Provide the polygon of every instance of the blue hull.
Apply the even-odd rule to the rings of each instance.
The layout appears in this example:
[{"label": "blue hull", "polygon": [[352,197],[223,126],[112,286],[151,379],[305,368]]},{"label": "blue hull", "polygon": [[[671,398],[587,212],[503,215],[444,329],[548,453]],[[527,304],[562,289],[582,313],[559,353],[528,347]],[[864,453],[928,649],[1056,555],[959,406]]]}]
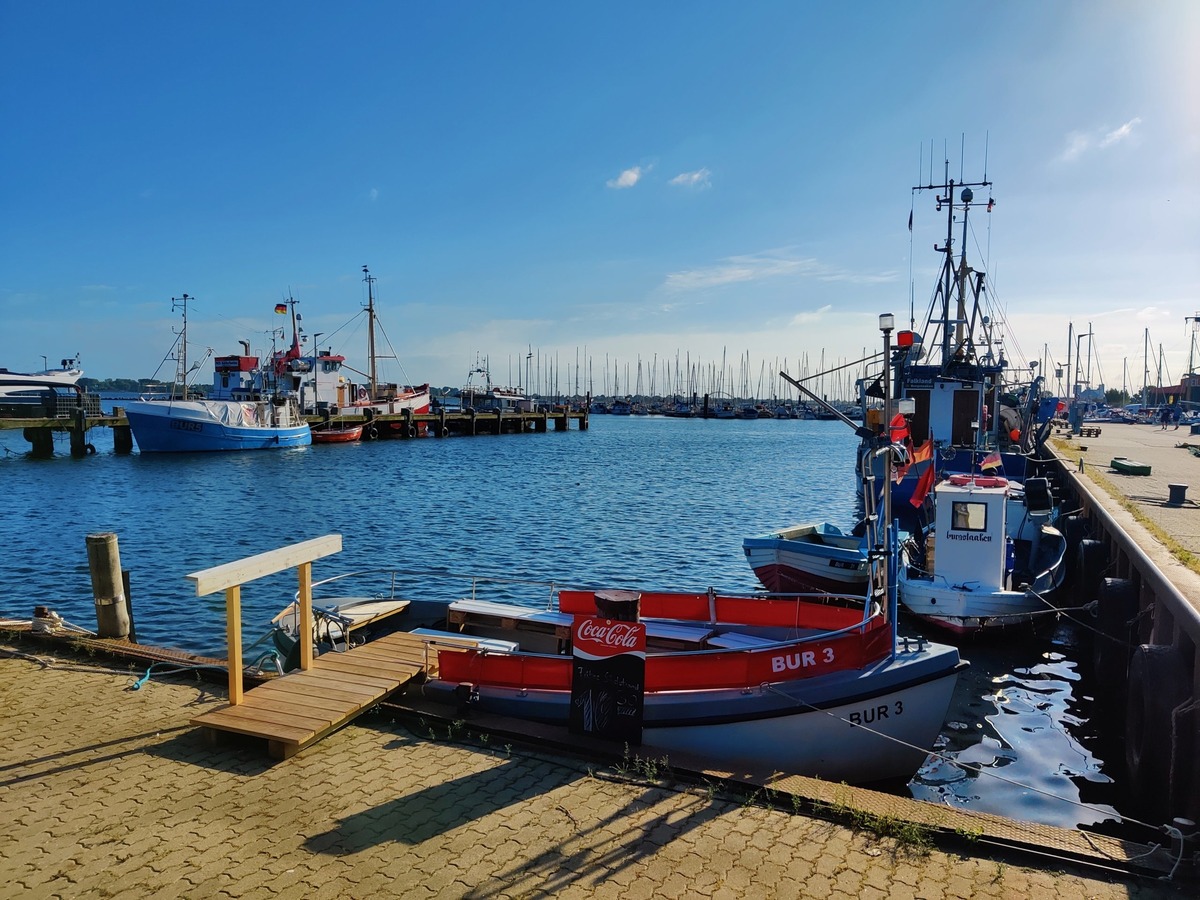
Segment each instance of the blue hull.
[{"label": "blue hull", "polygon": [[228,425],[213,421],[205,421],[150,414],[141,414],[131,409],[126,412],[135,439],[141,452],[203,452],[278,449],[307,446],[311,443],[311,433],[307,424],[291,427],[253,427]]}]

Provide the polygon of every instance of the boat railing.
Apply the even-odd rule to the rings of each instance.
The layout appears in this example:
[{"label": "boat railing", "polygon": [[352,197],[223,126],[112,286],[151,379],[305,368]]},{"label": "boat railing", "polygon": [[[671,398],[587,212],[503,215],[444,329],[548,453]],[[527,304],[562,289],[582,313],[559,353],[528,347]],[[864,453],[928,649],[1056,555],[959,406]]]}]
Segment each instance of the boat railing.
[{"label": "boat railing", "polygon": [[[750,647],[647,651],[647,692],[712,690],[755,690],[777,682],[800,681],[839,669],[865,666],[892,653],[892,641],[878,638],[879,627],[868,633],[858,625],[783,640],[764,642]],[[570,688],[572,659],[569,654],[537,653],[483,647],[468,648],[445,641],[442,648],[462,652],[439,657],[440,678],[450,683],[517,690],[521,692],[566,690]],[[696,684],[695,659],[712,660],[705,668],[705,684]],[[877,614],[882,627],[885,623],[883,613]]]},{"label": "boat railing", "polygon": [[[456,573],[443,570],[415,570],[380,567],[347,572],[312,582],[315,601],[320,602],[317,592],[328,594],[329,587],[350,579],[368,583],[375,579],[371,596],[375,600],[398,599],[403,594],[406,599],[417,599],[411,593],[414,587],[426,588],[430,579],[465,584],[469,593],[464,597],[463,591],[441,591],[443,598],[482,600],[479,595],[490,587],[500,587],[500,596],[488,598],[527,607],[534,606],[527,597],[510,589],[517,587],[542,589],[545,593],[544,611],[555,611],[558,607],[558,596],[561,591],[579,591],[630,590],[636,593],[653,592],[648,589],[641,589],[524,578],[487,574]],[[880,610],[861,595],[840,595],[823,592],[797,593],[758,592],[720,592],[723,598],[737,599],[798,601],[814,605],[833,606],[862,610],[862,618],[846,628],[864,630]],[[692,591],[678,588],[671,589],[669,593],[718,596],[712,587]],[[670,616],[654,616],[666,619]]]}]

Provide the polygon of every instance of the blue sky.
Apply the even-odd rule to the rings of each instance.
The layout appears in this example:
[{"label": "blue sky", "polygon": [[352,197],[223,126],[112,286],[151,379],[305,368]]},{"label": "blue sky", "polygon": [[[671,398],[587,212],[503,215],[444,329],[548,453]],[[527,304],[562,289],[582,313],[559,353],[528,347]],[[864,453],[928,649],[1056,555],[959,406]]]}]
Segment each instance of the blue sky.
[{"label": "blue sky", "polygon": [[948,154],[954,175],[992,179],[996,211],[977,220],[972,258],[987,271],[1012,330],[1009,358],[1066,360],[1069,324],[1092,335],[1097,380],[1120,387],[1124,367],[1140,388],[1146,329],[1175,381],[1186,367],[1200,282],[1200,2],[817,3],[791,2],[586,3],[0,2],[0,169],[0,365],[26,370],[77,352],[95,377],[149,377],[172,342],[171,298],[190,293],[190,344],[235,353],[239,337],[269,348],[275,302],[294,295],[308,330],[361,366],[366,336],[346,326],[365,302],[361,265],[371,266],[381,318],[401,364],[391,379],[458,386],[478,355],[489,357],[495,380],[517,382],[524,357],[559,373],[559,390],[602,389],[611,370],[625,383],[665,359],[727,365],[736,376],[747,353],[751,374],[855,358],[878,343],[877,314],[926,308],[939,257],[931,250],[944,228],[930,196],[910,193]]}]

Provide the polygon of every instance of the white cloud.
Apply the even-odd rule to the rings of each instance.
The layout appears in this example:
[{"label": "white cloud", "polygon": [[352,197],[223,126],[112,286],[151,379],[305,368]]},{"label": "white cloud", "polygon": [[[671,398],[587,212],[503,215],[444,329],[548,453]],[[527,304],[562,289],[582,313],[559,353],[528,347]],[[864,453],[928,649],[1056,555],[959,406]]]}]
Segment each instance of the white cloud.
[{"label": "white cloud", "polygon": [[1085,154],[1095,150],[1102,150],[1131,139],[1135,139],[1135,130],[1141,123],[1141,117],[1135,117],[1117,128],[1106,132],[1099,130],[1088,132],[1072,132],[1067,136],[1066,145],[1059,158],[1061,162],[1073,163]]},{"label": "white cloud", "polygon": [[1100,142],[1099,147],[1104,148],[1128,139],[1132,137],[1134,128],[1140,125],[1141,121],[1140,117],[1136,117],[1118,128],[1106,134]]},{"label": "white cloud", "polygon": [[608,180],[606,183],[607,187],[614,189],[626,189],[631,188],[636,185],[644,173],[640,166],[634,166],[621,172],[617,178]]},{"label": "white cloud", "polygon": [[711,187],[710,180],[711,173],[709,169],[705,168],[700,169],[692,172],[684,172],[669,180],[669,184],[677,186],[701,189]]},{"label": "white cloud", "polygon": [[372,202],[377,202],[379,195],[379,189],[372,187],[368,194],[368,199]]},{"label": "white cloud", "polygon": [[834,281],[861,284],[887,283],[895,280],[895,273],[866,274],[834,269],[813,258],[795,258],[780,252],[768,252],[760,254],[731,257],[717,265],[685,271],[669,273],[663,286],[670,291],[700,290],[729,284],[749,282],[781,277],[806,277],[828,282]]},{"label": "white cloud", "polygon": [[816,310],[798,313],[791,319],[789,325],[794,326],[813,324],[821,320],[833,308],[830,303]]}]

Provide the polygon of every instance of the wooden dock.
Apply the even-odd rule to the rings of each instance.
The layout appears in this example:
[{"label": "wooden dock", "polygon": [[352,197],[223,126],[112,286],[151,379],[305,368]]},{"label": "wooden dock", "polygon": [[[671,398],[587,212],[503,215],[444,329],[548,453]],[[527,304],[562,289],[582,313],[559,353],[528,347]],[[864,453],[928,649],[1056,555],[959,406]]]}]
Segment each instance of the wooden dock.
[{"label": "wooden dock", "polygon": [[[375,414],[367,416],[305,416],[309,424],[336,427],[353,424],[364,424],[363,440],[537,433],[568,430],[573,420],[579,430],[588,430],[589,414],[585,411],[557,408],[533,412],[519,411],[449,411],[444,409],[431,413],[415,414],[407,410],[394,414]],[[22,430],[35,456],[48,457],[54,454],[53,436],[56,432],[70,434],[72,456],[81,457],[97,452],[87,437],[91,428],[104,427],[112,429],[115,453],[132,453],[135,443],[122,407],[116,405],[111,414],[100,414],[96,403],[84,407],[64,410],[55,415],[40,415],[24,417],[0,416],[0,430]]]},{"label": "wooden dock", "polygon": [[328,653],[314,659],[310,669],[293,672],[246,691],[240,704],[225,704],[192,719],[190,724],[208,729],[214,738],[216,732],[230,732],[266,739],[271,757],[284,760],[346,724],[415,679],[424,678],[438,652],[418,637],[407,633],[396,633],[342,653]]}]

